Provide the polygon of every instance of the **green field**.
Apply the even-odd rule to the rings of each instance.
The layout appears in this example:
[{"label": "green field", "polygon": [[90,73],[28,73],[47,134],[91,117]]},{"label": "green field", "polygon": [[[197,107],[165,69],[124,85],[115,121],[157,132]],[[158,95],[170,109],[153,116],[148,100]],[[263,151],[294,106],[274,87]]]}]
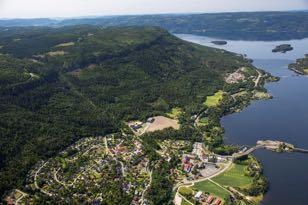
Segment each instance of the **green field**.
[{"label": "green field", "polygon": [[214,181],[222,185],[236,187],[242,187],[240,188],[246,187],[252,184],[252,178],[244,175],[244,171],[245,165],[242,165],[234,164],[231,169],[230,169],[222,174],[212,179]]},{"label": "green field", "polygon": [[174,108],[172,108],[171,112],[167,113],[167,116],[173,119],[177,119],[183,112],[182,108],[176,107]]},{"label": "green field", "polygon": [[203,192],[206,192],[216,196],[222,199],[226,199],[229,195],[229,193],[225,190],[215,184],[210,181],[204,181],[195,184],[194,187],[195,188]]},{"label": "green field", "polygon": [[191,205],[191,204],[187,202],[187,201],[183,199],[181,203],[181,205]]},{"label": "green field", "polygon": [[209,124],[209,119],[205,117],[203,118],[201,118],[198,123],[199,126],[205,126]]},{"label": "green field", "polygon": [[208,107],[213,107],[218,106],[223,98],[223,91],[219,90],[219,91],[214,94],[215,95],[209,96],[208,96],[204,104],[205,105]]}]

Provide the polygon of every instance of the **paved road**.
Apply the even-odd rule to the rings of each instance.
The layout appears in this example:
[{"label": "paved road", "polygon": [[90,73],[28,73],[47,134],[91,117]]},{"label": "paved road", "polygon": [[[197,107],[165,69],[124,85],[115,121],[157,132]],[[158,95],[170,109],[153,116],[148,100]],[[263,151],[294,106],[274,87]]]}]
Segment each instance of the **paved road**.
[{"label": "paved road", "polygon": [[15,191],[20,193],[22,195],[15,201],[15,205],[18,205],[21,200],[29,194],[25,194],[27,193],[20,191],[22,190],[15,189]]},{"label": "paved road", "polygon": [[212,175],[204,178],[193,180],[188,182],[189,184],[192,183],[194,184],[195,183],[201,182],[215,177],[221,174],[229,169],[232,165],[233,164],[232,161],[228,161],[228,162],[225,167]]},{"label": "paved road", "polygon": [[255,87],[258,87],[260,79],[264,76],[262,74],[259,70],[255,70],[258,72],[258,76],[256,80],[255,81]]},{"label": "paved road", "polygon": [[142,194],[141,201],[141,205],[145,204],[144,203],[144,200],[145,194],[150,187],[152,182],[152,171],[149,172],[150,178],[150,180],[148,184],[145,188]]},{"label": "paved road", "polygon": [[244,156],[246,156],[250,154],[256,150],[260,148],[264,148],[264,147],[260,145],[257,145],[249,149],[242,153],[236,153],[233,155],[231,156],[235,159],[236,159],[240,158]]},{"label": "paved road", "polygon": [[[179,183],[176,185],[175,186],[173,190],[177,189],[176,196],[178,193],[178,197],[179,196],[183,199],[187,201],[189,201],[186,198],[179,194],[179,189],[182,187],[190,187],[195,185],[193,184],[204,181],[209,180],[221,174],[229,169],[232,165],[233,164],[232,161],[228,161],[228,162],[225,167],[214,174],[210,176],[195,180],[189,181],[185,183]],[[230,192],[229,190],[228,192]]]},{"label": "paved road", "polygon": [[50,196],[54,195],[40,188],[37,183],[37,176],[42,168],[46,165],[47,162],[43,162],[45,163],[36,171],[34,178],[34,182],[35,188],[39,190],[43,193],[49,196]]}]

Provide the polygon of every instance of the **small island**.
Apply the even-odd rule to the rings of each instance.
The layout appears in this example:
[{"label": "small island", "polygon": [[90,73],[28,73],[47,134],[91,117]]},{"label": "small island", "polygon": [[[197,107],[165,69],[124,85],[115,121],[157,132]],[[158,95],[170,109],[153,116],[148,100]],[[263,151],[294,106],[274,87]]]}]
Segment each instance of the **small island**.
[{"label": "small island", "polygon": [[293,47],[289,44],[284,44],[280,45],[276,46],[277,47],[273,49],[272,52],[277,53],[275,52],[287,53],[285,52],[293,50]]},{"label": "small island", "polygon": [[304,58],[298,59],[297,59],[295,63],[293,63],[288,66],[289,68],[290,69],[299,74],[304,75],[308,75],[308,54],[306,54]]},{"label": "small island", "polygon": [[217,41],[212,41],[210,42],[216,45],[226,45],[227,43],[227,41],[219,40],[215,40]]}]

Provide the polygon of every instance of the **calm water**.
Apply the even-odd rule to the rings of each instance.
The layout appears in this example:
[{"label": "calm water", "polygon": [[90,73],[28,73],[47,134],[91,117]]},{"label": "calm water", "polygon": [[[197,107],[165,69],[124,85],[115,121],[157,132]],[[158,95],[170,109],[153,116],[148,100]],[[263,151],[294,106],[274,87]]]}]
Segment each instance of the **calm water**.
[{"label": "calm water", "polygon": [[[224,49],[238,53],[245,54],[250,58],[254,60],[254,65],[282,78],[279,82],[267,84],[266,87],[270,93],[275,97],[271,100],[255,101],[241,112],[233,114],[223,117],[221,121],[226,131],[225,135],[227,143],[253,145],[260,139],[275,139],[289,142],[294,144],[299,147],[308,149],[308,78],[303,76],[298,76],[287,69],[288,64],[298,58],[303,57],[305,53],[308,53],[308,39],[298,40],[269,42],[253,41],[228,41],[228,45],[222,46],[216,46],[209,42],[215,39],[191,35],[176,35],[185,40],[205,45]],[[266,195],[262,204],[269,205],[308,205],[308,155],[296,153],[297,154],[279,154],[264,150],[259,150],[254,155],[263,163],[266,175],[270,181],[270,190]],[[285,54],[273,53],[271,51],[275,46],[284,43],[292,44],[294,50]]]}]

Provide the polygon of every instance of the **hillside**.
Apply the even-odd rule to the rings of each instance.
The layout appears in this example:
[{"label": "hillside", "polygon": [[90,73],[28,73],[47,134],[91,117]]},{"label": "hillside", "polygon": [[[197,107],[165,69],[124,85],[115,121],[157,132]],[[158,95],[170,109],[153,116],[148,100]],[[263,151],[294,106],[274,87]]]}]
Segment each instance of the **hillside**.
[{"label": "hillside", "polygon": [[158,26],[166,29],[172,33],[183,33],[217,37],[226,39],[253,40],[284,40],[306,38],[308,37],[308,12],[304,11],[300,12],[249,12],[227,13],[198,14],[150,15],[126,16],[114,16],[91,18],[84,18],[57,20],[49,19],[28,19],[0,20],[0,26],[46,26],[57,26],[80,25],[86,24],[95,25],[100,25],[105,27],[112,26],[145,26]]},{"label": "hillside", "polygon": [[189,115],[197,112],[207,96],[222,88],[224,84],[223,76],[228,72],[234,71],[240,67],[252,67],[248,61],[241,56],[221,50],[200,46],[180,40],[162,29],[153,27],[136,27],[110,28],[104,29],[92,26],[79,26],[75,27],[48,28],[44,27],[26,28],[12,28],[0,31],[0,105],[1,109],[0,118],[0,191],[1,195],[7,190],[21,186],[28,170],[38,161],[53,156],[60,151],[80,138],[118,132],[125,127],[124,121],[135,119],[144,119],[155,114],[163,114],[175,107],[182,107]]}]

